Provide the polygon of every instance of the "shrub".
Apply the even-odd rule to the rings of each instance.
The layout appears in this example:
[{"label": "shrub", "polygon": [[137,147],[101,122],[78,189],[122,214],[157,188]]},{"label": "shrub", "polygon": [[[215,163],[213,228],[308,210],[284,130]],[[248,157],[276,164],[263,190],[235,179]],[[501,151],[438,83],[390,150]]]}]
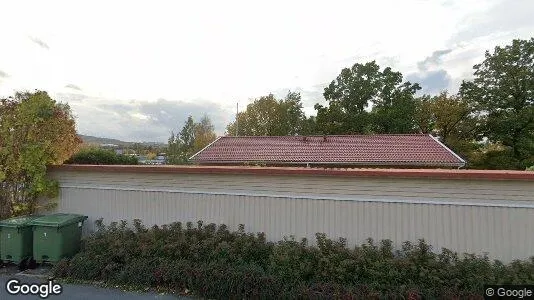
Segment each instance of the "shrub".
[{"label": "shrub", "polygon": [[81,164],[104,165],[137,165],[138,161],[137,157],[119,154],[117,154],[112,150],[97,148],[84,148],[78,152],[68,159],[65,163],[68,164]]},{"label": "shrub", "polygon": [[178,222],[162,226],[144,227],[138,219],[130,226],[124,221],[112,223],[105,227],[99,219],[96,232],[82,241],[81,251],[72,259],[60,261],[52,270],[57,277],[99,281],[140,287],[166,288],[179,292],[190,290],[203,297],[219,299],[273,299],[280,298],[303,299],[418,299],[429,298],[452,299],[481,299],[484,284],[534,284],[534,257],[527,261],[515,261],[506,265],[498,261],[491,262],[486,256],[470,254],[461,255],[446,249],[437,254],[423,239],[415,243],[405,242],[400,249],[394,249],[392,241],[384,240],[376,243],[370,238],[366,243],[350,249],[344,239],[330,240],[323,234],[316,234],[317,246],[312,246],[304,239],[300,241],[291,238],[275,243],[268,242],[264,234],[246,233],[243,225],[236,231],[229,231],[225,225],[182,223]]}]

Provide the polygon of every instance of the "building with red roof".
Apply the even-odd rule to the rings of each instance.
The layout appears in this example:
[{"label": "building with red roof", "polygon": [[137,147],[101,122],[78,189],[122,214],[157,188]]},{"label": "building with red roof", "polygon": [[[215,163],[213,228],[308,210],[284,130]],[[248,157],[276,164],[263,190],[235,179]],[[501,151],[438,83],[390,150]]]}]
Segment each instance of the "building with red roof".
[{"label": "building with red roof", "polygon": [[270,166],[298,166],[321,167],[362,167],[441,168],[462,168],[467,162],[431,135],[421,134],[376,134],[374,135],[342,135],[308,136],[228,136],[220,137],[190,158],[193,163],[204,165],[237,165],[258,164]]}]

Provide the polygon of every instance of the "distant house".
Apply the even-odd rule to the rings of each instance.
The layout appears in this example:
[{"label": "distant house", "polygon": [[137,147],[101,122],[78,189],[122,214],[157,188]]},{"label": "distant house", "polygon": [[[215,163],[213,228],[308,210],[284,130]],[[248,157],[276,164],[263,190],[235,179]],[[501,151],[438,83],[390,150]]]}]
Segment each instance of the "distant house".
[{"label": "distant house", "polygon": [[158,155],[154,160],[154,164],[159,164],[157,165],[166,164],[166,157],[162,155]]},{"label": "distant house", "polygon": [[159,155],[152,159],[148,159],[147,156],[138,156],[138,158],[139,164],[152,165],[164,165],[167,163],[165,155]]},{"label": "distant house", "polygon": [[147,157],[142,155],[138,155],[138,162],[141,164],[145,164],[146,160],[147,162]]},{"label": "distant house", "polygon": [[100,144],[100,147],[105,148],[115,148],[119,147],[119,145],[113,144]]},{"label": "distant house", "polygon": [[418,167],[441,168],[459,168],[464,166],[466,162],[432,135],[418,134],[398,134],[396,135],[342,135],[320,136],[228,136],[220,137],[211,144],[191,157],[191,161],[197,164],[208,165],[238,165],[255,164],[271,166],[350,167],[400,167],[411,168]]}]

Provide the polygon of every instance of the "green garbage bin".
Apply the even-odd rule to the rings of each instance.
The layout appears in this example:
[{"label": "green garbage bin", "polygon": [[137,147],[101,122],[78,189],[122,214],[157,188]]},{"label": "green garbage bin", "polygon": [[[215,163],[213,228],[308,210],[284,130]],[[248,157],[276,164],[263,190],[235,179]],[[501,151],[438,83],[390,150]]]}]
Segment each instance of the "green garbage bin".
[{"label": "green garbage bin", "polygon": [[21,217],[16,217],[0,221],[0,259],[4,262],[21,263],[24,259],[31,258],[33,251],[33,233],[31,223],[34,219],[38,218],[38,216],[25,216]]},{"label": "green garbage bin", "polygon": [[76,214],[54,214],[45,216],[35,219],[30,223],[33,225],[33,257],[38,263],[47,262],[54,263],[66,257],[73,257],[79,250],[83,223],[87,218],[87,216]]}]

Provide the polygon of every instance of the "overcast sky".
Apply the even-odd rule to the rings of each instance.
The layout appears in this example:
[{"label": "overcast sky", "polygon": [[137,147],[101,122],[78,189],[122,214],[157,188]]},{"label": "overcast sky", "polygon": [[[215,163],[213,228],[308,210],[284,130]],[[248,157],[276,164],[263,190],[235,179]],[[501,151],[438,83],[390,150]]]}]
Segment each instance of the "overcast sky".
[{"label": "overcast sky", "polygon": [[515,38],[530,38],[534,30],[534,0],[449,0],[297,1],[293,0],[247,1],[22,1],[0,1],[0,96],[8,96],[19,90],[45,89],[56,99],[70,104],[77,118],[78,131],[83,134],[133,141],[166,141],[171,130],[179,130],[189,113],[198,118],[205,112],[211,117],[219,134],[223,134],[226,124],[234,119],[236,102],[243,108],[254,98],[270,93],[282,96],[289,90],[301,91],[307,115],[314,114],[313,104],[323,102],[322,93],[324,86],[336,77],[342,68],[376,59],[381,67],[390,66],[402,72],[408,80],[419,82],[426,93],[436,93],[446,89],[455,93],[461,80],[471,77],[473,64],[481,62],[485,51],[497,45],[505,45]]}]

